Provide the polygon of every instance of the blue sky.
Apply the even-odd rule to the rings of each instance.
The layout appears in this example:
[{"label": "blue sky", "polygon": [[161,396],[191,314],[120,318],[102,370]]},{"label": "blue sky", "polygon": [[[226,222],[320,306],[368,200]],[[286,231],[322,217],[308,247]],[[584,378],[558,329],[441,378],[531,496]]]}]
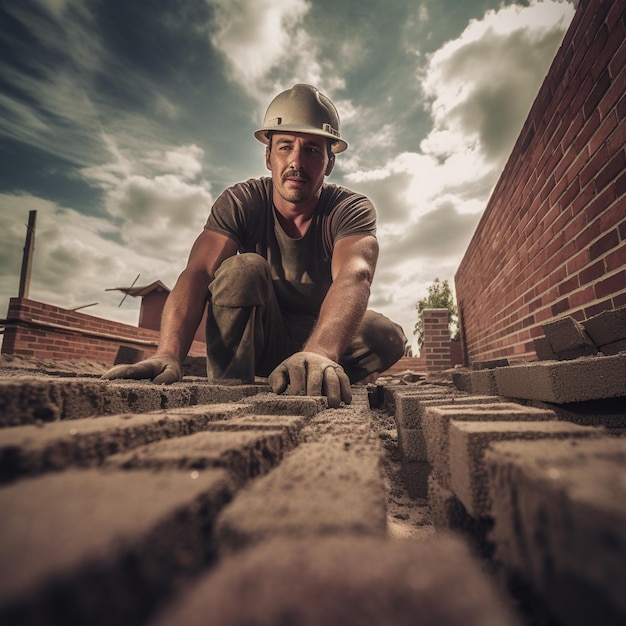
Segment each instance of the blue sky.
[{"label": "blue sky", "polygon": [[5,315],[9,298],[17,294],[28,212],[37,209],[37,235],[30,298],[69,308],[95,303],[84,312],[132,324],[138,321],[139,301],[128,297],[120,308],[121,293],[105,289],[130,285],[139,273],[138,286],[160,280],[172,288],[215,198],[227,185],[266,174],[262,146],[252,136],[272,96],[300,81],[314,84],[337,104],[349,149],[339,156],[330,181],[369,194],[378,209],[381,252],[369,306],[400,322],[414,344],[415,305],[435,278],[451,281],[574,12],[574,3],[558,0],[522,2],[480,0],[174,0],[159,3],[139,0],[17,0],[0,4],[0,316]]}]

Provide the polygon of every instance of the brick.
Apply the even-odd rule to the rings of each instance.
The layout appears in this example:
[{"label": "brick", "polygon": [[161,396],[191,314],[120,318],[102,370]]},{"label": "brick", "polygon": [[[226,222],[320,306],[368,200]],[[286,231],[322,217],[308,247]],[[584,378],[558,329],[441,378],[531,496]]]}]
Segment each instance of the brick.
[{"label": "brick", "polygon": [[281,464],[271,472],[254,482],[237,496],[224,510],[217,521],[216,536],[221,554],[227,554],[272,538],[291,538],[353,532],[381,536],[386,533],[386,496],[380,468],[380,449],[373,445],[342,441],[331,435],[319,442],[302,444],[284,458]]},{"label": "brick", "polygon": [[451,406],[431,407],[425,410],[422,421],[427,450],[427,460],[432,466],[439,480],[445,488],[449,488],[450,482],[449,435],[449,424],[451,420],[463,421],[545,421],[554,419],[554,412],[550,410],[526,407],[510,402],[499,401],[490,404],[475,406]]},{"label": "brick", "polygon": [[49,379],[42,376],[23,379],[0,379],[0,425],[21,425],[83,418],[91,416],[146,412],[167,408],[173,408],[196,404],[235,402],[268,389],[259,385],[247,385],[231,386],[181,382],[170,386],[156,385],[149,382],[95,380],[87,378],[76,378],[69,380]]},{"label": "brick", "polygon": [[465,422],[453,420],[449,426],[450,487],[472,517],[481,517],[490,515],[491,503],[488,484],[488,475],[484,458],[485,452],[489,445],[499,441],[513,440],[603,437],[604,430],[557,421],[511,422]]},{"label": "brick", "polygon": [[621,355],[590,357],[561,362],[547,361],[512,366],[495,370],[500,395],[512,398],[528,399],[559,404],[623,396],[626,395],[626,354]]},{"label": "brick", "polygon": [[187,472],[156,473],[152,472],[102,472],[97,469],[66,472],[16,483],[0,489],[0,508],[4,513],[0,518],[0,621],[4,624],[49,623],[53,615],[55,623],[142,623],[156,604],[209,562],[215,553],[208,531],[217,512],[232,495],[232,487],[226,474],[220,470],[201,472],[194,478]]},{"label": "brick", "polygon": [[557,355],[557,359],[561,360],[596,354],[598,350],[596,346],[587,334],[583,325],[576,321],[570,315],[547,323],[542,325],[543,332],[551,347],[553,352]]},{"label": "brick", "polygon": [[345,626],[349,624],[389,624],[406,625],[415,623],[416,615],[424,625],[453,626],[476,624],[511,626],[520,624],[496,594],[493,585],[465,543],[457,537],[443,536],[424,542],[394,541],[369,537],[341,537],[321,538],[312,543],[306,539],[268,542],[229,559],[199,581],[186,595],[185,600],[164,609],[152,626],[217,624],[224,626],[248,624],[323,624],[327,626]]},{"label": "brick", "polygon": [[489,474],[492,509],[496,522],[492,533],[500,563],[531,585],[534,591],[546,599],[552,613],[559,623],[580,625],[587,623],[622,624],[626,617],[626,601],[623,592],[626,581],[623,564],[626,559],[626,485],[623,479],[626,472],[626,440],[607,437],[595,440],[516,442],[497,443],[484,455]]},{"label": "brick", "polygon": [[605,312],[591,318],[583,323],[585,330],[597,346],[601,347],[603,346],[626,338],[626,306],[615,310]]}]

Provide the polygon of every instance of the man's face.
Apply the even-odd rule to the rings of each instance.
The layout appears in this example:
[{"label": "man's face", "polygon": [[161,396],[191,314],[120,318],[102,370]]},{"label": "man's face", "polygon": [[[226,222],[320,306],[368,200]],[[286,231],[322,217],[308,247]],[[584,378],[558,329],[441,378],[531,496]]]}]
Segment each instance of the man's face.
[{"label": "man's face", "polygon": [[325,176],[331,173],[334,162],[334,155],[329,158],[327,139],[318,135],[299,133],[273,133],[271,145],[266,151],[266,165],[271,172],[275,192],[284,200],[293,204],[299,204],[311,200],[317,201]]}]

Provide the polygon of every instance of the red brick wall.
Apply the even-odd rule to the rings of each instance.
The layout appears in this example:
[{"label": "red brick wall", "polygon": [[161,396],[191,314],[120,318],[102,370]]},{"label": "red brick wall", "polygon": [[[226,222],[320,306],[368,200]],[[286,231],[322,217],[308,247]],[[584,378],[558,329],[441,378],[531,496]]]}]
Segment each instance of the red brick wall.
[{"label": "red brick wall", "polygon": [[422,313],[424,325],[424,343],[420,352],[424,356],[426,369],[429,372],[436,372],[451,368],[451,343],[449,327],[449,316],[448,309],[425,309]]},{"label": "red brick wall", "polygon": [[[69,360],[83,359],[112,365],[120,345],[133,347],[144,351],[144,356],[148,357],[155,352],[158,340],[158,331],[128,325],[26,299],[11,298],[7,318],[8,322],[2,347],[2,353],[13,355],[45,359],[49,358]],[[192,356],[205,356],[205,345],[195,341],[189,353]]]},{"label": "red brick wall", "polygon": [[622,0],[582,0],[538,95],[456,275],[455,284],[460,314],[464,353],[469,363],[506,357],[534,359],[533,338],[540,336],[542,323],[568,314],[581,322],[598,313],[626,304],[626,89],[626,2]]}]

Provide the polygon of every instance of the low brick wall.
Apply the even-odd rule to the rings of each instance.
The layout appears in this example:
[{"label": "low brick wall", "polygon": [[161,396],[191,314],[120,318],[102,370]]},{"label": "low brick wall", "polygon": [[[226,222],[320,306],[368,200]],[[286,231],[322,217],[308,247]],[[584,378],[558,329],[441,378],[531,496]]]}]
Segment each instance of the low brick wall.
[{"label": "low brick wall", "polygon": [[[130,347],[143,352],[145,357],[151,356],[156,350],[159,335],[158,331],[133,326],[96,317],[27,299],[12,298],[9,304],[5,333],[2,346],[2,354],[43,359],[78,360],[89,360],[112,366],[120,346]],[[205,356],[205,346],[196,340],[189,351],[190,356]]]}]

